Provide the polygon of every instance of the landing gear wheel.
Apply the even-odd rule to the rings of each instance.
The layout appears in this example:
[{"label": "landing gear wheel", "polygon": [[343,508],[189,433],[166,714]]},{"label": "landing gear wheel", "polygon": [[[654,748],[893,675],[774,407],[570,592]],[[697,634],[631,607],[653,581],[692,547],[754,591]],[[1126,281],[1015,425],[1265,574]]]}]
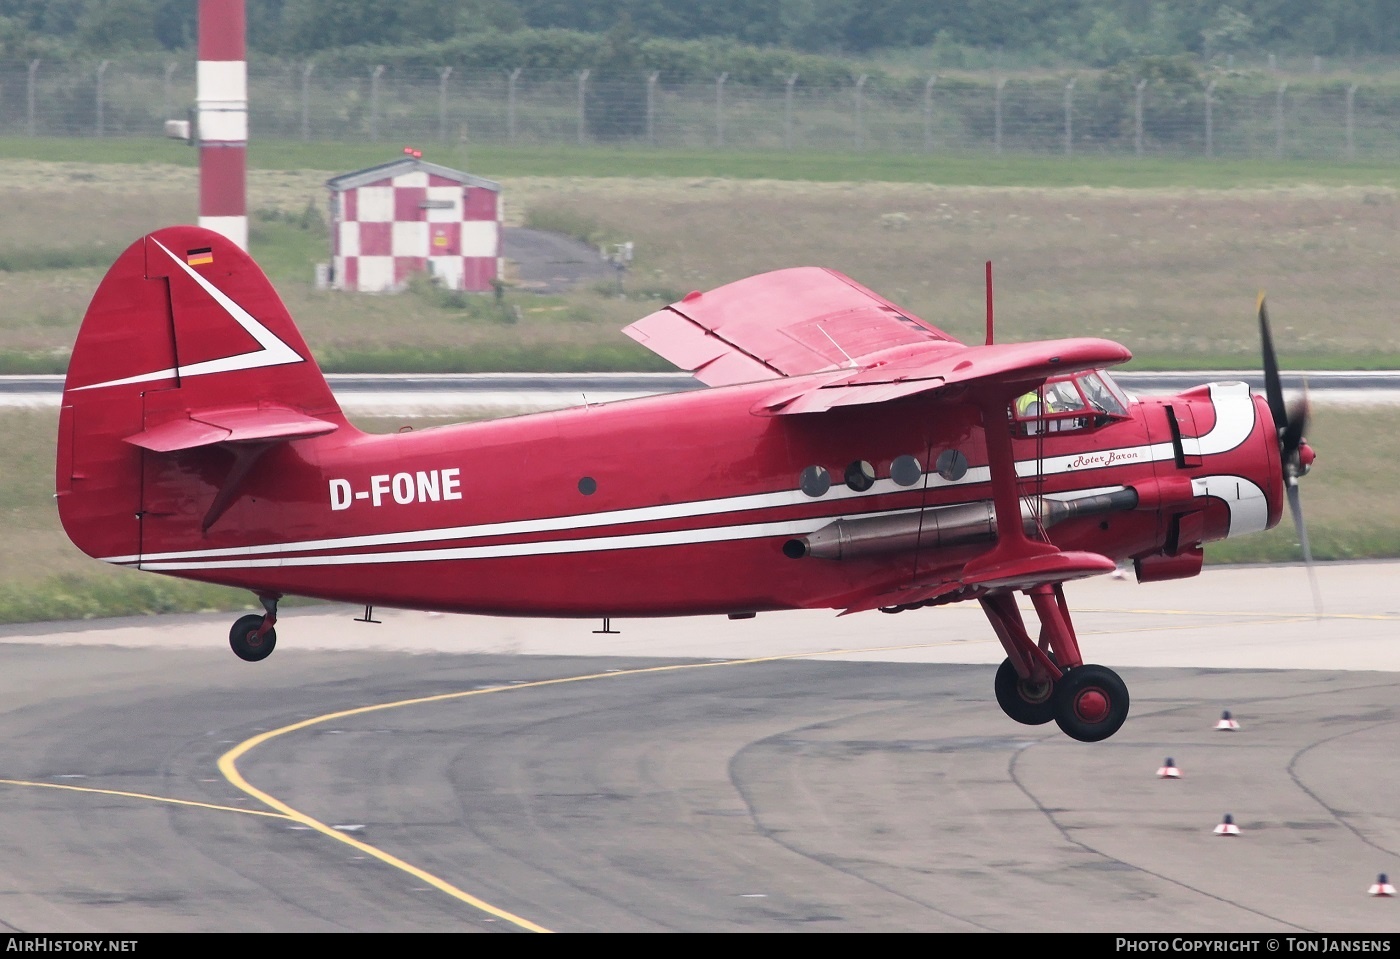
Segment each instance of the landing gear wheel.
[{"label": "landing gear wheel", "polygon": [[1053,701],[1055,684],[1049,680],[1038,683],[1020,679],[1009,657],[999,667],[994,680],[994,690],[998,703],[1006,715],[1017,722],[1028,725],[1040,725],[1050,722],[1055,716]]},{"label": "landing gear wheel", "polygon": [[230,632],[229,641],[234,653],[243,660],[251,662],[261,661],[272,653],[276,644],[276,636],[275,629],[270,629],[259,638],[258,631],[264,620],[264,615],[250,614],[237,619]]},{"label": "landing gear wheel", "polygon": [[1068,671],[1055,686],[1052,702],[1055,721],[1066,735],[1083,742],[1096,742],[1107,738],[1117,732],[1127,717],[1129,706],[1129,696],[1126,686],[1115,672],[1103,666],[1086,664]]}]

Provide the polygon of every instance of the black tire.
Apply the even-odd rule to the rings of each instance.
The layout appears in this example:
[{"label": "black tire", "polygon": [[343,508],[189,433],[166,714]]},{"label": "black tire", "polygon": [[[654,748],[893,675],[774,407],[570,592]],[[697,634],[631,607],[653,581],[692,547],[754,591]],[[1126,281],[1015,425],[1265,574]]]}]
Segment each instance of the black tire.
[{"label": "black tire", "polygon": [[260,638],[256,635],[265,617],[258,614],[250,614],[237,619],[230,632],[229,641],[234,653],[240,658],[249,662],[261,661],[272,653],[276,644],[276,636],[275,629],[270,629]]},{"label": "black tire", "polygon": [[1009,718],[1026,725],[1040,725],[1050,722],[1055,716],[1053,701],[1055,685],[1051,680],[1041,684],[1036,684],[1021,680],[1009,658],[998,668],[994,682],[994,690],[998,704]]},{"label": "black tire", "polygon": [[1087,664],[1068,671],[1057,684],[1052,698],[1055,721],[1066,735],[1083,742],[1096,742],[1108,738],[1118,731],[1127,717],[1129,709],[1129,696],[1126,686],[1116,673],[1103,666]]}]

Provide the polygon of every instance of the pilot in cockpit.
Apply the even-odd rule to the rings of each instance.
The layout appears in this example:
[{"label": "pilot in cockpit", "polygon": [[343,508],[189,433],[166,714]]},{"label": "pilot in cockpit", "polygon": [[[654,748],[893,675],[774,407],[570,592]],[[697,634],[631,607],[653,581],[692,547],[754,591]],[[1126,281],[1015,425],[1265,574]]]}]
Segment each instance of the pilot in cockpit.
[{"label": "pilot in cockpit", "polygon": [[[1019,418],[1026,420],[1025,429],[1028,434],[1035,434],[1046,430],[1054,432],[1078,428],[1085,425],[1082,419],[1051,418],[1042,423],[1042,417],[1084,409],[1084,401],[1071,380],[1045,383],[1042,391],[1030,391],[1016,400],[1016,411]],[[1044,409],[1042,415],[1041,398],[1043,391]]]}]

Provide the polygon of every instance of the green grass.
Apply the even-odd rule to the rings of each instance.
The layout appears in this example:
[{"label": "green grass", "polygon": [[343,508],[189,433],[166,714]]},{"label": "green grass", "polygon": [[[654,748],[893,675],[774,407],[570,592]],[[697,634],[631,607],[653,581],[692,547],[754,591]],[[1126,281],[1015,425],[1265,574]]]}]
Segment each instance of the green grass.
[{"label": "green grass", "polygon": [[572,345],[567,343],[530,345],[518,345],[507,343],[483,344],[473,348],[443,348],[431,350],[410,347],[369,350],[328,350],[317,355],[324,372],[345,373],[474,373],[507,371],[524,372],[675,372],[674,366],[627,339],[615,345]]},{"label": "green grass", "polygon": [[301,213],[289,213],[273,209],[255,210],[250,218],[249,249],[257,263],[275,284],[286,282],[304,282],[313,263],[326,261],[329,257],[328,227],[319,209],[310,203]]},{"label": "green grass", "polygon": [[[500,299],[419,286],[405,296],[368,296],[314,290],[313,265],[329,258],[324,185],[328,173],[395,157],[392,150],[371,144],[255,143],[250,185],[252,249],[325,369],[349,372],[425,372],[666,370],[670,366],[619,334],[620,328],[693,289],[708,289],[761,271],[811,263],[836,268],[967,342],[981,341],[982,261],[997,265],[997,336],[1004,342],[1086,335],[1114,338],[1135,352],[1131,369],[1230,369],[1256,366],[1253,293],[1267,286],[1285,368],[1370,369],[1400,367],[1400,337],[1392,318],[1400,276],[1392,264],[1399,171],[1376,166],[1320,163],[1034,157],[946,157],[654,151],[640,148],[482,149],[471,156],[501,178],[512,221],[571,235],[590,243],[636,241],[637,258],[625,276],[625,300],[606,279],[558,297],[505,288]],[[0,220],[0,373],[59,373],[106,259],[148,229],[194,218],[193,150],[162,140],[30,140],[0,139],[0,156],[25,152],[70,161],[67,165],[11,162],[4,168],[7,216]],[[1082,181],[1116,189],[1053,189],[1053,184]]]},{"label": "green grass", "polygon": [[[1317,526],[1309,522],[1308,529],[1310,547],[1315,560],[1321,562],[1400,557],[1400,527],[1385,525],[1370,527],[1355,525],[1337,525]],[[1267,532],[1211,544],[1206,547],[1206,561],[1210,564],[1285,563],[1302,561],[1301,549],[1291,520],[1286,514],[1280,525]],[[1309,504],[1305,502],[1305,517]]]},{"label": "green grass", "polygon": [[[1102,187],[1145,188],[1184,187],[1219,189],[1307,184],[1334,185],[1400,185],[1400,168],[1386,162],[1252,159],[1073,157],[1044,156],[786,152],[782,151],[667,150],[633,146],[474,146],[469,149],[420,143],[425,159],[490,178],[546,177],[664,177],[802,180],[822,182],[918,182],[953,186]],[[198,151],[177,142],[156,138],[108,138],[0,137],[0,158],[112,164],[158,163],[197,167]],[[399,159],[401,143],[345,143],[255,140],[249,145],[248,162],[252,169],[350,171]]]},{"label": "green grass", "polygon": [[122,251],[118,247],[104,245],[75,248],[69,247],[55,248],[33,247],[23,249],[0,251],[0,272],[21,272],[51,270],[65,270],[89,267],[107,268]]},{"label": "green grass", "polygon": [[126,570],[112,570],[108,576],[105,571],[63,574],[32,582],[0,584],[0,623],[87,619],[167,613],[253,609],[257,605],[249,591],[180,580]]}]

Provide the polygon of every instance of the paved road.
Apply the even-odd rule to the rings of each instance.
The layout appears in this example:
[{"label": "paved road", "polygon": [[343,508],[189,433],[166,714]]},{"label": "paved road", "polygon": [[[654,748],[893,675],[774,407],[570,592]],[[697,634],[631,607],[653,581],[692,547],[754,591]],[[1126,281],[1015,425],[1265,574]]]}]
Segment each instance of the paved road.
[{"label": "paved road", "polygon": [[[1302,569],[1209,569],[1199,580],[1143,586],[1106,577],[1072,585],[1081,641],[1091,659],[1121,667],[1134,697],[1128,724],[1105,744],[1075,744],[1048,727],[1017,727],[996,710],[989,687],[999,651],[975,607],[837,618],[825,613],[766,614],[753,619],[623,621],[620,635],[595,635],[596,623],[504,620],[384,611],[381,625],[354,624],[348,608],[304,607],[282,618],[278,652],[263,664],[239,663],[224,646],[228,615],[0,628],[0,778],[0,927],[26,931],[290,930],[859,931],[1400,932],[1400,902],[1365,895],[1377,872],[1400,873],[1400,818],[1395,813],[1400,657],[1395,563],[1322,566],[1323,619],[1313,614]],[[1224,813],[1234,815],[1241,837],[1213,835]],[[1179,781],[1155,776],[1166,755],[1183,771]],[[1242,723],[1235,733],[1213,729],[1224,708]]]},{"label": "paved road", "polygon": [[601,258],[599,251],[571,237],[548,231],[510,227],[503,231],[503,255],[512,265],[515,272],[511,279],[515,287],[531,292],[545,294],[567,292],[584,284],[614,281],[616,277],[612,267]]},{"label": "paved road", "polygon": [[[398,415],[413,412],[449,412],[465,410],[527,410],[559,408],[589,402],[607,402],[653,394],[704,388],[687,373],[582,373],[554,374],[503,373],[497,374],[332,374],[328,376],[332,390],[347,411]],[[1285,388],[1293,392],[1306,380],[1314,404],[1393,405],[1400,402],[1400,371],[1350,372],[1295,373],[1285,377]],[[1211,381],[1244,380],[1262,392],[1263,384],[1261,375],[1247,371],[1192,371],[1172,373],[1114,373],[1127,389],[1149,394],[1178,392]],[[0,376],[0,406],[56,406],[61,396],[63,376]]]}]

